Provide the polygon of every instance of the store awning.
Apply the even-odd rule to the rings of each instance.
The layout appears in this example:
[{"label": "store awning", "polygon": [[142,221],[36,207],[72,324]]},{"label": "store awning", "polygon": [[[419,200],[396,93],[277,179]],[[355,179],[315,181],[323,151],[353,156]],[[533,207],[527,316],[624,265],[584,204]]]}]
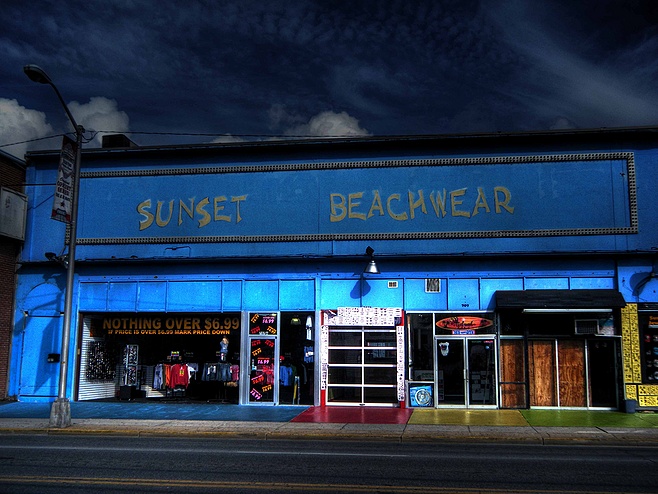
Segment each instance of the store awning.
[{"label": "store awning", "polygon": [[554,311],[567,310],[615,309],[624,307],[626,303],[619,291],[612,289],[582,289],[580,290],[538,290],[504,291],[500,290],[495,292],[496,304],[497,309],[542,309]]}]

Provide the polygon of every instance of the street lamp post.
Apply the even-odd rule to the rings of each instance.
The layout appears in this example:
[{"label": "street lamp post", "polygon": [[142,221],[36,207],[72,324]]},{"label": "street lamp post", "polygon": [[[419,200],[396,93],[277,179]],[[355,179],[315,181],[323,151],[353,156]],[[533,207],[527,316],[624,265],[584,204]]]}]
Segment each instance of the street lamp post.
[{"label": "street lamp post", "polygon": [[60,428],[71,426],[71,417],[70,402],[66,394],[68,370],[72,316],[72,306],[74,286],[75,263],[77,235],[78,201],[82,140],[84,128],[76,122],[59,91],[48,75],[39,67],[35,65],[25,65],[23,70],[32,81],[50,85],[54,90],[75,130],[77,147],[73,171],[73,184],[71,192],[71,205],[70,228],[67,271],[65,293],[65,301],[60,363],[60,370],[58,390],[58,397],[53,403],[50,416],[50,426]]}]

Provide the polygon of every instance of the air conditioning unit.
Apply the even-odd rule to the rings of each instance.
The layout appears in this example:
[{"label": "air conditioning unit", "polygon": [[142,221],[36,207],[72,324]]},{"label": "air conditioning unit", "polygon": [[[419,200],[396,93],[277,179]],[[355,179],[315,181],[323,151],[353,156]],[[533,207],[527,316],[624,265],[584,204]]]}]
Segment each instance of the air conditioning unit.
[{"label": "air conditioning unit", "polygon": [[585,335],[590,334],[600,334],[599,319],[575,319],[575,334]]}]

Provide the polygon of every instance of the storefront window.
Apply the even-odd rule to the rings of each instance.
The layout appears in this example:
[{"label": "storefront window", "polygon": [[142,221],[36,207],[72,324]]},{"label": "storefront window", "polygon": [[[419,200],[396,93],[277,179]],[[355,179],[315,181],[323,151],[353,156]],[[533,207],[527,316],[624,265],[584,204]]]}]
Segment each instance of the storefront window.
[{"label": "storefront window", "polygon": [[639,312],[639,323],[641,344],[642,374],[643,382],[649,384],[658,384],[658,312],[645,313]]},{"label": "storefront window", "polygon": [[500,313],[500,332],[501,336],[520,336],[524,334],[525,328],[525,322],[521,311],[504,311]]},{"label": "storefront window", "polygon": [[[584,407],[617,408],[617,374],[619,367],[617,333],[614,322],[613,312],[544,312],[529,310],[519,312],[505,312],[500,315],[501,326],[500,357],[500,386],[501,408],[544,407]],[[527,338],[520,338],[520,333],[525,333]]]},{"label": "storefront window", "polygon": [[314,332],[315,325],[313,312],[282,312],[280,316],[280,329],[279,404],[299,404],[312,405],[314,401],[314,375],[315,355]]},{"label": "storefront window", "polygon": [[[606,336],[611,336],[618,335],[619,331],[615,326],[612,313],[548,313],[534,312],[522,314],[524,327],[527,328],[528,335],[557,336],[591,335]],[[508,316],[502,320],[507,321],[514,320]]]},{"label": "storefront window", "polygon": [[411,365],[409,379],[413,381],[434,381],[433,346],[434,331],[433,324],[433,313],[411,313],[407,315],[407,322],[410,340],[409,345],[411,349]]},{"label": "storefront window", "polygon": [[103,314],[88,314],[84,316],[81,338],[80,373],[78,379],[78,400],[85,400],[107,398],[132,399],[157,399],[165,401],[169,398],[204,401],[216,400],[237,403],[240,357],[241,313],[151,313],[147,314],[107,313]]}]

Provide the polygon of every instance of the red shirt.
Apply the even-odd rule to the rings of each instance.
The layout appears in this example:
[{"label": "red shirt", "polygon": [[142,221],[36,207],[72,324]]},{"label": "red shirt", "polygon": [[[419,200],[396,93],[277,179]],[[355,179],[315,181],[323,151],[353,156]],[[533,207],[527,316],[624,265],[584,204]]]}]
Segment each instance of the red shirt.
[{"label": "red shirt", "polygon": [[181,386],[187,387],[189,383],[189,372],[187,364],[175,364],[171,367],[170,376],[170,387],[173,388],[176,386]]}]

